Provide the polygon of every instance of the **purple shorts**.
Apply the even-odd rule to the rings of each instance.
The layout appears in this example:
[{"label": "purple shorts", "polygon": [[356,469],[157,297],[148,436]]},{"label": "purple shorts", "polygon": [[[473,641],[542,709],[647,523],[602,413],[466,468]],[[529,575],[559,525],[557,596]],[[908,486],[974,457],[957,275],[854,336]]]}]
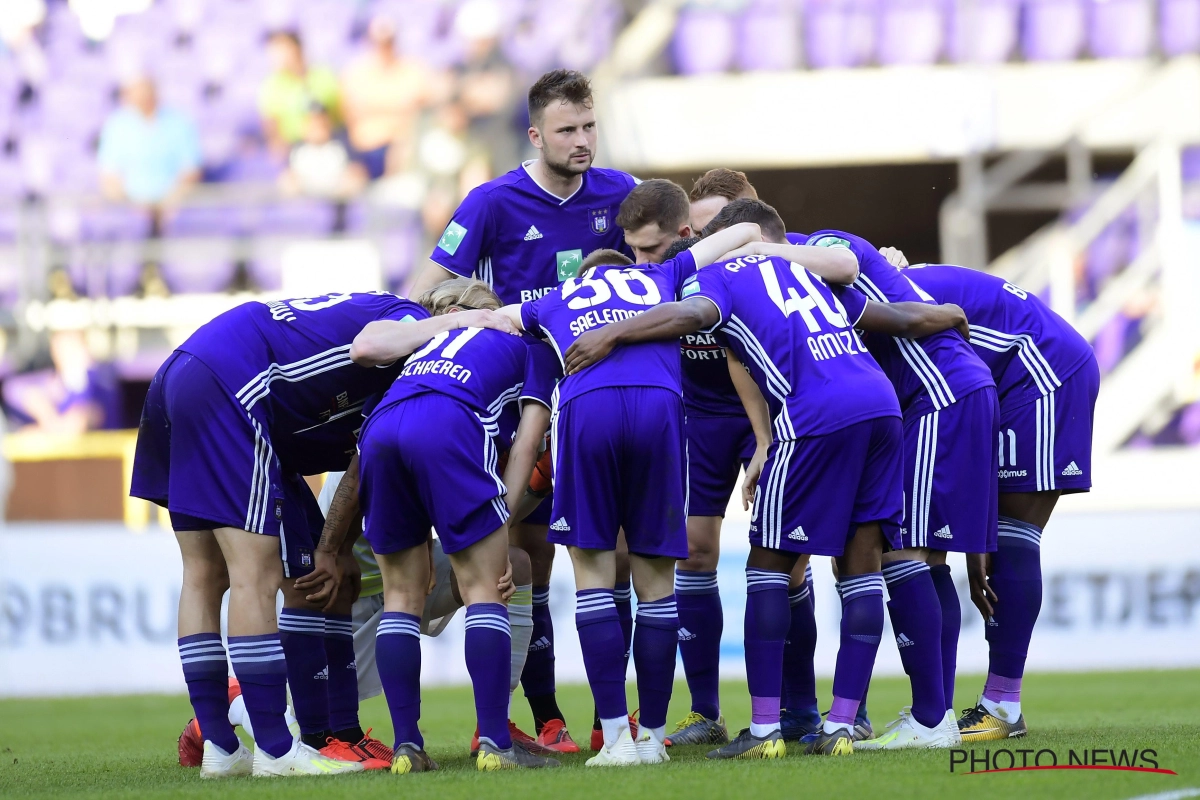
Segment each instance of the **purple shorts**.
[{"label": "purple shorts", "polygon": [[281,538],[281,553],[286,577],[301,575],[311,570],[313,546],[324,521],[311,491],[300,476],[284,473],[271,445],[264,403],[249,413],[204,363],[187,353],[175,351],[153,378],[142,412],[133,468],[131,494],[169,508],[175,530],[205,530],[217,527],[230,527]]},{"label": "purple shorts", "polygon": [[998,402],[995,387],[985,387],[969,393],[944,409],[906,415],[904,421],[904,484],[906,495],[903,546],[966,553],[995,552],[997,539],[997,483],[996,478]]},{"label": "purple shorts", "polygon": [[902,425],[896,416],[864,420],[828,434],[774,442],[758,482],[750,527],[750,543],[765,548],[809,555],[841,556],[859,525],[880,522],[886,541],[894,548],[899,542],[899,525],[903,515],[902,474]]},{"label": "purple shorts", "polygon": [[618,531],[623,527],[631,554],[687,558],[686,463],[682,399],[669,389],[651,387],[600,388],[571,399],[557,411],[552,425],[555,481],[554,503],[548,541],[588,549],[615,550]]},{"label": "purple shorts", "polygon": [[1001,405],[998,441],[999,491],[1003,493],[1031,492],[1060,490],[1065,494],[1090,491],[1091,485],[1091,456],[1094,410],[1100,383],[1099,369],[1094,357],[1066,379],[1060,387],[1045,396],[1012,408]]},{"label": "purple shorts", "polygon": [[749,419],[743,415],[739,417],[727,416],[688,416],[686,420],[688,471],[688,516],[724,516],[732,493],[736,487],[741,469],[753,456],[757,444]]},{"label": "purple shorts", "polygon": [[360,435],[360,499],[364,516],[364,535],[375,553],[388,554],[426,543],[431,527],[435,528],[445,553],[456,553],[487,537],[507,522],[509,514],[504,500],[505,488],[497,469],[499,454],[495,443],[476,414],[465,405],[445,395],[428,392],[373,412]]}]

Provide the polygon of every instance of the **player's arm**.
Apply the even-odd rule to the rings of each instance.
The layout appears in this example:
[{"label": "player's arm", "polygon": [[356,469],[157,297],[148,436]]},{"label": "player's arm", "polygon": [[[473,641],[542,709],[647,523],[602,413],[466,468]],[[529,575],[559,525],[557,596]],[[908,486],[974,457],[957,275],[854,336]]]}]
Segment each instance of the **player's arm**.
[{"label": "player's arm", "polygon": [[522,319],[522,303],[514,303],[502,307],[496,313],[500,314],[510,321],[518,330],[524,330],[524,323]]},{"label": "player's arm", "polygon": [[756,441],[756,450],[747,469],[742,491],[744,509],[748,510],[753,502],[755,489],[765,463],[772,440],[769,407],[757,384],[733,351],[726,347],[727,362],[732,381],[746,411],[754,432]]},{"label": "player's arm", "polygon": [[424,269],[417,277],[408,295],[413,298],[419,298],[427,291],[444,282],[455,278],[460,277],[434,261],[428,260]]},{"label": "player's arm", "polygon": [[712,302],[699,296],[659,305],[640,315],[585,332],[573,343],[564,356],[564,372],[569,376],[603,359],[617,346],[650,341],[670,340],[713,327],[720,322],[720,312]]},{"label": "player's arm", "polygon": [[511,515],[515,515],[526,493],[534,467],[539,457],[539,449],[550,423],[550,410],[539,402],[524,402],[519,424],[511,447],[503,478],[507,490],[506,501]]},{"label": "player's arm", "polygon": [[314,570],[295,582],[296,591],[317,590],[305,598],[310,602],[325,602],[324,610],[331,609],[344,575],[339,560],[339,554],[347,550],[357,536],[357,531],[351,536],[351,527],[359,511],[359,455],[355,453],[338,485],[325,518],[323,530],[314,553]]},{"label": "player's arm", "polygon": [[697,268],[711,264],[719,260],[727,253],[744,247],[762,243],[761,228],[755,223],[746,222],[736,224],[710,235],[691,247],[689,251],[696,263]]},{"label": "player's arm", "polygon": [[823,247],[767,242],[752,242],[727,254],[727,259],[747,255],[776,256],[800,264],[829,283],[849,285],[857,279],[859,272],[858,258],[850,249],[842,247]]},{"label": "player's arm", "polygon": [[411,354],[436,335],[446,331],[467,327],[490,328],[514,335],[519,331],[507,317],[491,310],[480,309],[446,314],[414,322],[402,322],[394,320],[376,320],[368,323],[355,338],[350,351],[350,357],[355,363],[365,367],[372,367],[390,364]]},{"label": "player's arm", "polygon": [[968,320],[962,308],[954,304],[937,305],[919,302],[880,303],[868,300],[861,316],[855,326],[866,331],[913,339],[954,328],[969,342],[970,336]]}]

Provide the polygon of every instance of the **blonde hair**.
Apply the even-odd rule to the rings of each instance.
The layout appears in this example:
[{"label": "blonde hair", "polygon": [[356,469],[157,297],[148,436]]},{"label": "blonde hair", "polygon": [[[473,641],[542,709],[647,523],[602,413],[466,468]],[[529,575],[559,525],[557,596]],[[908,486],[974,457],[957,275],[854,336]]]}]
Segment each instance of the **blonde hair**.
[{"label": "blonde hair", "polygon": [[428,290],[416,301],[435,316],[446,313],[448,309],[455,306],[494,310],[501,308],[502,304],[499,298],[487,284],[480,280],[469,278],[457,278],[442,283]]}]

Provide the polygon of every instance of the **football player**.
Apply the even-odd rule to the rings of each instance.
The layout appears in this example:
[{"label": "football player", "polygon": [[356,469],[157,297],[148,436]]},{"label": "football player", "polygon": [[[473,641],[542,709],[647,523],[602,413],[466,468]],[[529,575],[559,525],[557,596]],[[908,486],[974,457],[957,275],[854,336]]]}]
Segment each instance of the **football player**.
[{"label": "football player", "polygon": [[[438,283],[457,276],[478,278],[489,284],[505,304],[530,301],[553,291],[563,280],[575,276],[586,252],[609,247],[630,255],[615,220],[619,204],[638,181],[626,173],[592,166],[597,150],[597,125],[590,82],[581,72],[556,69],[541,76],[528,91],[529,138],[539,157],[469,192],[431,254],[431,262],[418,277],[412,293],[417,296]],[[512,528],[513,543],[528,551],[534,571],[534,636],[521,682],[533,713],[539,743],[562,752],[579,752],[566,729],[554,692],[554,633],[548,602],[554,547],[546,543],[551,503],[544,502],[528,519]],[[628,596],[617,603],[625,619],[631,616]]]},{"label": "football player", "polygon": [[[314,550],[322,516],[303,476],[347,467],[363,404],[390,384],[401,365],[371,371],[352,364],[349,354],[352,339],[369,321],[388,320],[402,329],[410,352],[457,320],[432,318],[419,305],[387,293],[347,294],[243,304],[202,326],[169,357],[153,379],[142,413],[130,493],[168,508],[183,557],[184,579],[179,611],[179,651],[196,718],[205,738],[201,776],[328,774],[363,770],[363,760],[344,761],[319,752],[304,738],[294,740],[284,718],[288,683],[310,738],[328,729],[328,700],[322,674],[328,667],[324,620],[292,582],[321,562],[336,563],[337,553]],[[228,720],[227,655],[220,634],[220,600],[229,586],[228,650],[257,743],[253,754],[239,742]],[[478,325],[513,329],[504,318],[480,310],[463,319]],[[276,592],[285,592],[284,610],[276,624]]]}]

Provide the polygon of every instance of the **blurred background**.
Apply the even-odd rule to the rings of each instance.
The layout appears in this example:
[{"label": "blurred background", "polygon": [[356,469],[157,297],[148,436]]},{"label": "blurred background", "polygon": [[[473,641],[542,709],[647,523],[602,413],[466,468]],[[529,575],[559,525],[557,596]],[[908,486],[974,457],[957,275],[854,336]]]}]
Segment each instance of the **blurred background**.
[{"label": "blurred background", "polygon": [[[1033,669],[1200,663],[1200,147],[1200,0],[156,0],[5,0],[0,17],[0,386],[11,491],[0,541],[0,694],[180,689],[172,627],[179,561],[156,508],[126,497],[136,424],[149,379],[174,346],[217,313],[250,299],[381,288],[404,292],[466,191],[531,157],[523,95],[547,68],[574,67],[594,77],[601,134],[598,164],[684,184],[712,166],[742,168],[793,229],[842,228],[905,251],[913,263],[942,261],[995,271],[1048,301],[1093,343],[1104,377],[1096,424],[1094,492],[1064,500],[1045,544],[1048,592]],[[740,614],[740,565],[747,521],[732,512],[726,529],[730,614]],[[41,666],[70,656],[97,663],[95,685],[83,687]],[[554,584],[565,629],[572,629],[570,571],[559,569]],[[727,625],[729,671],[740,670],[740,624]],[[582,680],[571,655],[562,655],[559,668]],[[881,670],[900,670],[893,653],[881,654]]]}]

